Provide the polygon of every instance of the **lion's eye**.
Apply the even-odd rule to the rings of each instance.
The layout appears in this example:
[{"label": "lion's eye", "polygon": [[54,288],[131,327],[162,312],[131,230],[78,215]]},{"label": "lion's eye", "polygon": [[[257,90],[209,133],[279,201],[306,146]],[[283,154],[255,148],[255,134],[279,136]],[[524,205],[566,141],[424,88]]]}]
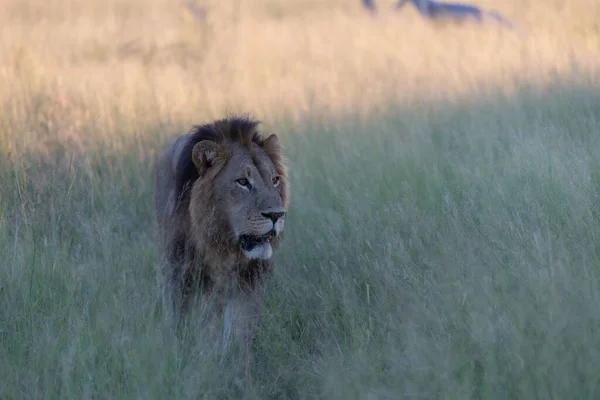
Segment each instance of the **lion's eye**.
[{"label": "lion's eye", "polygon": [[274,186],[277,186],[280,182],[280,178],[279,176],[275,176],[272,178],[272,182]]},{"label": "lion's eye", "polygon": [[249,182],[246,178],[242,178],[237,180],[236,179],[236,183],[241,186],[243,187],[247,187],[249,186]]}]

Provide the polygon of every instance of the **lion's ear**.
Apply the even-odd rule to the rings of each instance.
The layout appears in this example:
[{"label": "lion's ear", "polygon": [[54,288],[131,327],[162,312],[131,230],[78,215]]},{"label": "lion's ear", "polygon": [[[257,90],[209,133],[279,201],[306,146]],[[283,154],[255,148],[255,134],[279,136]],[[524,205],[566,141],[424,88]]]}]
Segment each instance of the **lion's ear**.
[{"label": "lion's ear", "polygon": [[213,141],[207,140],[203,140],[196,144],[193,149],[192,154],[192,159],[194,164],[199,172],[200,176],[203,176],[207,169],[211,168],[214,164],[217,156],[219,152],[219,145]]},{"label": "lion's ear", "polygon": [[278,138],[276,134],[271,134],[264,142],[262,147],[270,158],[275,162],[279,160],[280,158],[281,146]]}]

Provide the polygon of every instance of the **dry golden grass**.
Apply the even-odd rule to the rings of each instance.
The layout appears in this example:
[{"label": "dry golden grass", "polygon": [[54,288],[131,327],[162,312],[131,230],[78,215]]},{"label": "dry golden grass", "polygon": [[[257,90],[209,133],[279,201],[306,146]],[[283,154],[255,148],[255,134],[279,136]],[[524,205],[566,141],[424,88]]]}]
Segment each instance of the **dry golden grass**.
[{"label": "dry golden grass", "polygon": [[[267,120],[284,113],[298,116],[313,111],[336,113],[352,109],[366,113],[385,104],[419,98],[474,96],[483,91],[501,89],[508,94],[522,80],[544,84],[560,76],[576,74],[591,80],[590,73],[600,66],[599,6],[595,0],[575,0],[567,3],[534,1],[481,2],[499,10],[528,31],[525,37],[491,28],[432,28],[410,6],[400,13],[393,13],[391,2],[379,1],[382,14],[375,20],[364,12],[357,1],[293,2],[257,0],[207,3],[210,17],[202,24],[181,2],[169,0],[43,1],[2,1],[0,44],[0,91],[4,120],[3,139],[8,147],[40,141],[39,135],[31,131],[31,118],[46,120],[47,138],[82,140],[82,126],[96,126],[95,136],[107,139],[115,134],[116,114],[128,116],[118,120],[118,133],[139,131],[140,125],[176,120],[189,121],[216,117],[226,111],[252,112]],[[32,102],[45,102],[41,115],[31,116]]]}]

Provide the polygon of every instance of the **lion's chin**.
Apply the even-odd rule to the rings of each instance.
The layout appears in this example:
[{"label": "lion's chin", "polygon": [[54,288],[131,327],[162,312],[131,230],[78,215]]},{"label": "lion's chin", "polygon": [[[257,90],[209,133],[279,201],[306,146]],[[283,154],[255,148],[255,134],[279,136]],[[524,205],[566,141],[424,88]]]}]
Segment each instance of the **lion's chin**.
[{"label": "lion's chin", "polygon": [[273,251],[271,244],[268,242],[258,245],[254,247],[250,250],[242,250],[247,258],[252,259],[263,260],[267,260],[272,257]]},{"label": "lion's chin", "polygon": [[239,244],[246,257],[250,259],[254,259],[267,260],[271,258],[273,251],[271,241],[277,234],[273,229],[267,233],[261,236],[244,235],[240,237]]}]

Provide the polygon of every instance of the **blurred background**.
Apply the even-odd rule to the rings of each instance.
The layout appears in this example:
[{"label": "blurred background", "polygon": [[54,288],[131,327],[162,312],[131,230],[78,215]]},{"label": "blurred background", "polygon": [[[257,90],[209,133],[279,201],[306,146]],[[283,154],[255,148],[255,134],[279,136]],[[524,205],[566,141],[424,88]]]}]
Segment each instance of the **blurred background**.
[{"label": "blurred background", "polygon": [[424,18],[412,3],[395,10],[396,1],[377,0],[375,14],[359,0],[0,0],[0,375],[0,398],[243,398],[233,361],[227,368],[202,340],[201,327],[176,340],[161,323],[155,274],[154,160],[169,142],[195,124],[240,112],[264,121],[263,130],[280,134],[290,167],[292,201],[285,239],[256,344],[255,382],[244,393],[247,398],[597,398],[600,372],[598,227],[600,222],[600,3],[596,0],[478,0],[471,5],[499,12],[519,27],[518,31],[491,24],[439,22]]},{"label": "blurred background", "polygon": [[[598,66],[598,4],[593,0],[555,1],[516,1],[478,0],[479,7],[497,9],[526,32],[522,35],[492,26],[439,24],[423,19],[412,5],[395,11],[395,1],[377,1],[378,13],[375,19],[358,0],[288,1],[268,0],[204,1],[145,0],[65,1],[2,0],[2,91],[5,120],[19,128],[32,110],[23,108],[35,97],[51,110],[39,111],[56,117],[50,135],[59,134],[77,140],[76,125],[102,124],[102,136],[111,135],[116,128],[130,133],[141,125],[213,118],[228,110],[256,113],[264,119],[283,114],[299,116],[316,111],[339,114],[351,109],[364,114],[394,102],[471,96],[491,90],[509,94],[525,81],[540,86],[566,77],[589,78]],[[116,124],[117,115],[128,117]]]}]

